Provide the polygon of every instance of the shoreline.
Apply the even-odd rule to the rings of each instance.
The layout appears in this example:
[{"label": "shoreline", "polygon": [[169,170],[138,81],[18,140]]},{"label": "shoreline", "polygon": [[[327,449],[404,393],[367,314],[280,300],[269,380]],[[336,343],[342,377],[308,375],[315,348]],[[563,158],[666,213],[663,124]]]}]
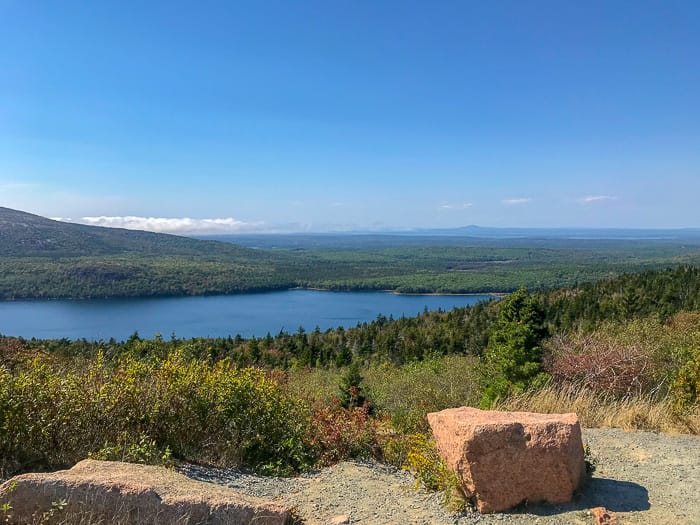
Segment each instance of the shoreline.
[{"label": "shoreline", "polygon": [[470,292],[466,293],[454,292],[405,292],[389,289],[346,289],[342,290],[329,288],[309,287],[293,287],[289,288],[274,288],[232,293],[175,294],[133,295],[106,295],[90,297],[22,297],[0,298],[0,303],[33,302],[74,301],[79,302],[88,301],[151,299],[164,299],[206,297],[228,297],[289,291],[309,291],[343,293],[380,293],[404,296],[442,296],[447,297],[451,296],[460,297],[486,296],[500,298],[506,297],[512,292]]},{"label": "shoreline", "polygon": [[505,292],[474,292],[470,293],[432,292],[402,292],[390,290],[384,290],[383,293],[390,293],[395,295],[410,296],[480,296],[485,296],[503,298],[511,293]]},{"label": "shoreline", "polygon": [[333,293],[382,293],[403,296],[462,296],[466,297],[481,296],[497,297],[500,298],[507,296],[512,292],[467,292],[463,293],[459,292],[405,292],[389,289],[376,290],[364,289],[358,289],[340,290],[328,288],[310,287],[293,287],[286,290],[293,291],[297,290],[302,291],[335,292]]}]

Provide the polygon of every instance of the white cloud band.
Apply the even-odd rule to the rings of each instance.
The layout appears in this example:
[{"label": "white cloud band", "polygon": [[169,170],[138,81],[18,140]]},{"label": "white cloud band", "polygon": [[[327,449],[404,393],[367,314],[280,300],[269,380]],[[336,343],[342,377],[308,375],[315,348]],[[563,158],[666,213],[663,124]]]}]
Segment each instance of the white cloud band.
[{"label": "white cloud band", "polygon": [[532,198],[512,198],[508,199],[505,199],[500,202],[505,205],[509,205],[507,206],[515,205],[526,204],[532,201]]},{"label": "white cloud band", "polygon": [[580,201],[586,204],[605,201],[615,200],[616,197],[608,195],[592,195],[586,196],[581,198]]},{"label": "white cloud band", "polygon": [[439,206],[440,209],[449,210],[461,210],[470,208],[472,205],[472,203],[466,202],[464,203],[455,203],[453,204],[449,203],[443,204]]},{"label": "white cloud band", "polygon": [[195,219],[186,217],[182,218],[171,218],[124,216],[96,216],[94,217],[84,217],[77,219],[55,218],[55,220],[105,227],[120,228],[135,230],[142,230],[160,233],[185,234],[218,234],[252,232],[264,230],[264,223],[260,222],[251,223],[238,220],[234,218]]}]

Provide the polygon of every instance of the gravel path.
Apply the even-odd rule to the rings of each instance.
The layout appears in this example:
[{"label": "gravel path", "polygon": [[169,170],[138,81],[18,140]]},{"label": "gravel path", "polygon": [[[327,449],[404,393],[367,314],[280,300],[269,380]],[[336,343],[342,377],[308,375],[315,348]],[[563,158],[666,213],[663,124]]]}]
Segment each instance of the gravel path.
[{"label": "gravel path", "polygon": [[453,515],[442,508],[439,494],[414,489],[416,481],[409,473],[373,462],[346,462],[293,479],[262,477],[230,469],[216,469],[194,466],[179,467],[180,472],[196,479],[228,485],[248,494],[277,500],[293,508],[305,524],[329,524],[334,516],[346,515],[352,524],[460,525],[483,524],[593,524],[590,508],[602,506],[617,513],[621,524],[669,525],[700,524],[700,436],[673,436],[642,432],[626,432],[615,429],[586,429],[583,436],[599,463],[595,475],[583,492],[570,504],[558,506],[538,505],[503,514],[481,515],[475,512]]}]

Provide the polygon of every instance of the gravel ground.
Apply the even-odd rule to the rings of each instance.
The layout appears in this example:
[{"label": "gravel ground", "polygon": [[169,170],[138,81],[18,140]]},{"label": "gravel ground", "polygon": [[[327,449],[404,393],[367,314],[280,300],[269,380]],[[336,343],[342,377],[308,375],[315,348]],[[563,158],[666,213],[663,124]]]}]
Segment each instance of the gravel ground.
[{"label": "gravel ground", "polygon": [[595,521],[588,510],[601,505],[618,514],[621,524],[669,525],[700,524],[700,436],[673,436],[642,432],[627,432],[615,429],[586,429],[584,436],[599,464],[593,478],[572,503],[565,505],[537,505],[502,514],[482,515],[469,511],[459,515],[451,514],[442,508],[439,494],[414,489],[416,481],[409,473],[373,462],[346,462],[293,479],[263,477],[233,469],[214,469],[190,465],[179,467],[180,471],[195,479],[227,485],[248,494],[276,500],[293,508],[305,524],[328,524],[335,516],[346,515],[352,524],[460,525],[483,524],[591,524]]}]

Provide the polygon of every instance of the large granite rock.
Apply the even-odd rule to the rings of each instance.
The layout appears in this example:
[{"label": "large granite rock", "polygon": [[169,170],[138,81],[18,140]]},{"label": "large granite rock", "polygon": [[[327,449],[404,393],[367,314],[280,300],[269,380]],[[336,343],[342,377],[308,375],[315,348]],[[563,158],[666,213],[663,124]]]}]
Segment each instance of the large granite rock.
[{"label": "large granite rock", "polygon": [[[115,462],[84,460],[68,470],[51,473],[35,473],[20,475],[0,485],[0,504],[8,503],[12,506],[10,524],[32,523],[40,515],[44,524],[65,523],[67,516],[77,523],[78,518],[89,517],[89,522],[147,525],[195,525],[263,524],[268,525],[284,524],[289,517],[288,510],[279,505],[242,494],[230,488],[192,480],[174,471],[161,467]],[[52,508],[52,504],[63,501],[67,503],[63,509]]]},{"label": "large granite rock", "polygon": [[520,412],[484,411],[467,407],[462,407],[429,414],[428,418],[438,449],[450,469],[455,472],[466,495],[474,499],[478,510],[483,513],[503,511],[525,501],[532,502],[542,501],[561,503],[569,501],[584,477],[585,467],[580,427],[576,414],[543,414]]}]

